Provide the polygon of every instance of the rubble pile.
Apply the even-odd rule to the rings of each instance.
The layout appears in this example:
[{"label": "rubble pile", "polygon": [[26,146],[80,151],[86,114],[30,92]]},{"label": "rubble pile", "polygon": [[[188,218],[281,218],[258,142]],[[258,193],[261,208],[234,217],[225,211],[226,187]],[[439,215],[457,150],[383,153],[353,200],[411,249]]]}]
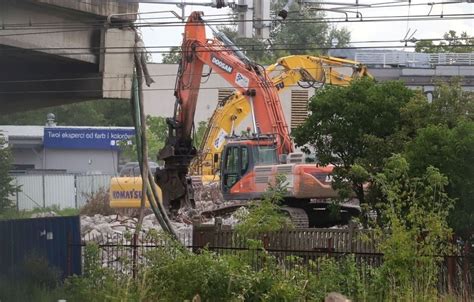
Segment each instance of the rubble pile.
[{"label": "rubble pile", "polygon": [[[81,216],[81,234],[85,242],[92,241],[100,243],[109,241],[116,242],[123,244],[129,244],[131,239],[131,234],[134,234],[137,222],[137,218],[133,218],[119,215],[113,215],[105,216],[98,214],[91,216]],[[192,231],[192,225],[181,222],[171,221],[174,229],[182,243],[186,245],[191,245]],[[138,240],[142,240],[142,238],[152,230],[159,232],[162,230],[153,213],[144,217],[140,236]]]},{"label": "rubble pile", "polygon": [[193,184],[194,198],[196,202],[197,210],[200,211],[209,210],[220,205],[224,202],[224,199],[221,191],[219,182],[211,182],[203,184],[204,183],[197,184]]}]

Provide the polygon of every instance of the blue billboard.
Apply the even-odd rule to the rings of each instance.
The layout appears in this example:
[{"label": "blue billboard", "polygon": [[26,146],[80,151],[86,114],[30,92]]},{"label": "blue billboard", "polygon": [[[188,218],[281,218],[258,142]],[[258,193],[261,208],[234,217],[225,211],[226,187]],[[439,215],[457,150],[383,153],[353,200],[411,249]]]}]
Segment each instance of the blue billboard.
[{"label": "blue billboard", "polygon": [[134,128],[70,128],[52,127],[50,128],[44,128],[44,133],[43,142],[45,148],[58,149],[91,149],[112,150],[116,150],[125,145],[132,143],[132,139],[135,134]]}]

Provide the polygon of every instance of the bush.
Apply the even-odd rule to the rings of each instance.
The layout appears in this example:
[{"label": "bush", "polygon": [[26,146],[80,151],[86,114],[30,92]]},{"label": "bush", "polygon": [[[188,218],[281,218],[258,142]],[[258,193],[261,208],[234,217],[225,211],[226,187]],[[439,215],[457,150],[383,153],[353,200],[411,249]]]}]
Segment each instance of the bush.
[{"label": "bush", "polygon": [[5,211],[11,208],[14,205],[10,199],[15,192],[18,188],[12,184],[13,178],[8,174],[11,168],[12,160],[12,155],[8,147],[4,147],[5,141],[4,137],[0,134],[0,214]]},{"label": "bush", "polygon": [[105,188],[100,188],[97,192],[90,194],[86,195],[87,199],[86,205],[80,210],[80,214],[83,215],[92,216],[96,214],[100,214],[105,216],[110,215],[116,214],[116,211],[110,207],[110,197],[108,192]]},{"label": "bush", "polygon": [[132,278],[124,274],[116,273],[110,269],[102,267],[100,255],[100,247],[96,244],[89,244],[85,246],[84,257],[84,270],[82,276],[72,276],[66,280],[64,287],[68,301],[76,301],[80,302],[85,301],[97,302],[105,301],[130,301],[126,299],[120,300],[124,297],[127,297],[130,291],[129,286]]},{"label": "bush", "polygon": [[0,277],[0,301],[55,301],[64,296],[60,287],[60,282],[61,272],[57,269],[49,266],[48,261],[35,253],[31,253],[26,257],[21,265],[17,267],[8,274]]}]

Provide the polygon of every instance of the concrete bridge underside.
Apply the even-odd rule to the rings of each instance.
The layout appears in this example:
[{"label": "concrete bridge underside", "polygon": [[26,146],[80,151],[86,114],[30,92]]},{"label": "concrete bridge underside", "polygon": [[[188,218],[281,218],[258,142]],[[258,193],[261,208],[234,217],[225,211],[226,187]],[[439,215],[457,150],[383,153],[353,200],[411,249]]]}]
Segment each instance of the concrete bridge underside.
[{"label": "concrete bridge underside", "polygon": [[[107,99],[126,99],[130,98],[131,79],[133,72],[133,59],[132,48],[135,42],[135,33],[129,26],[134,19],[138,8],[137,4],[123,4],[125,1],[71,0],[66,1],[52,0],[40,0],[22,1],[0,0],[0,114],[4,114],[38,108],[88,100]],[[114,14],[122,14],[113,18],[112,24],[107,24],[107,17]]]}]

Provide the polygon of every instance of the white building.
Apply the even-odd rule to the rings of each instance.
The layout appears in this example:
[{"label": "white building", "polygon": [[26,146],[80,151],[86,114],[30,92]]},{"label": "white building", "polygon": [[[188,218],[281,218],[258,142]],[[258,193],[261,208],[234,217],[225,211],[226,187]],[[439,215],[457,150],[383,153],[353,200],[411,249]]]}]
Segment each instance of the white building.
[{"label": "white building", "polygon": [[[144,88],[145,110],[146,114],[153,116],[172,117],[175,103],[174,90],[178,64],[148,64],[149,71],[155,81],[151,86]],[[204,78],[203,79],[199,93],[195,117],[196,124],[200,121],[207,121],[211,116],[217,105],[218,101],[231,93],[235,89],[217,74],[211,73],[208,79]],[[296,85],[279,94],[288,126],[292,128],[296,127],[301,120],[301,112],[295,109],[302,105],[307,106],[308,100],[314,93],[316,89],[305,89]],[[241,125],[244,128],[251,125],[250,118]],[[350,74],[351,70],[340,70],[342,72]],[[205,75],[209,70],[206,65],[204,71]]]},{"label": "white building", "polygon": [[120,146],[120,141],[130,141],[130,137],[134,135],[134,129],[130,127],[70,127],[48,126],[0,126],[0,131],[6,139],[8,144],[12,151],[14,161],[13,165],[16,172],[30,172],[38,170],[56,173],[95,174],[114,174],[118,173]]}]

